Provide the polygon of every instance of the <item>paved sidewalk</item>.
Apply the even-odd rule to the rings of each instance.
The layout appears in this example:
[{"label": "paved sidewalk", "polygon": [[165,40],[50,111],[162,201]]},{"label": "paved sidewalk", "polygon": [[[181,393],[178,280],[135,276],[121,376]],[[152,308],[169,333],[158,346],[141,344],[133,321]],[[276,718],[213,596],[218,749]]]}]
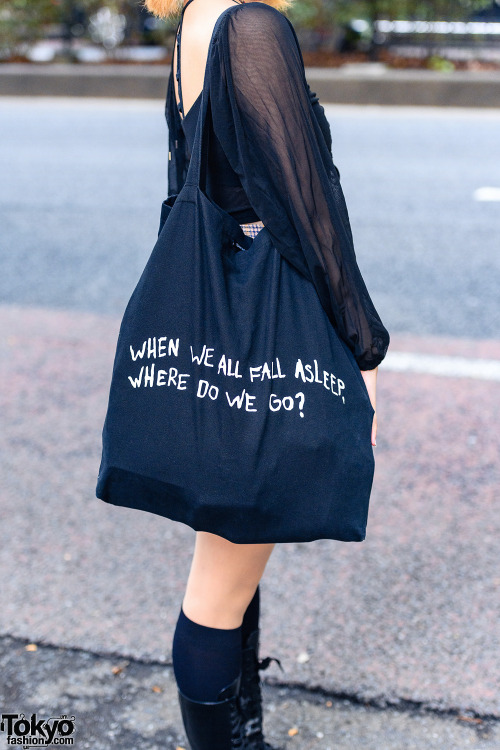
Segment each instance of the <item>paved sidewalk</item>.
[{"label": "paved sidewalk", "polygon": [[[289,738],[287,747],[328,749],[489,748],[499,750],[500,664],[498,540],[500,521],[496,505],[500,483],[499,382],[380,370],[377,468],[366,541],[358,545],[325,540],[304,544],[277,544],[262,580],[262,654],[281,658],[284,674],[273,664],[265,674],[271,708],[288,701],[289,709],[270,712],[271,734],[281,738],[296,725],[300,734]],[[108,316],[12,305],[0,307],[0,564],[2,571],[0,621],[4,705],[15,711],[72,712],[81,717],[83,747],[162,748],[166,732],[172,734],[171,747],[182,741],[169,666],[171,639],[188,572],[194,535],[191,529],[143,512],[109,506],[93,496],[100,455],[100,440],[119,319]],[[391,350],[498,359],[498,343],[393,336]],[[35,642],[42,647],[32,654],[6,636]],[[111,666],[130,660],[122,678],[110,674]],[[323,702],[333,695],[331,708]]]},{"label": "paved sidewalk", "polygon": [[[3,685],[0,689],[2,711],[37,715],[37,720],[64,715],[75,718],[74,746],[79,750],[183,750],[188,747],[183,731],[172,667],[121,658],[107,658],[86,652],[44,646],[27,652],[34,645],[4,636],[0,641],[0,667]],[[476,718],[468,714],[443,714],[423,710],[409,704],[398,709],[378,709],[343,698],[286,687],[270,687],[265,685],[263,691],[265,710],[264,723],[267,740],[288,750],[448,750],[493,750],[500,747],[500,727],[498,722]],[[0,748],[8,748],[5,735],[0,733]]]}]

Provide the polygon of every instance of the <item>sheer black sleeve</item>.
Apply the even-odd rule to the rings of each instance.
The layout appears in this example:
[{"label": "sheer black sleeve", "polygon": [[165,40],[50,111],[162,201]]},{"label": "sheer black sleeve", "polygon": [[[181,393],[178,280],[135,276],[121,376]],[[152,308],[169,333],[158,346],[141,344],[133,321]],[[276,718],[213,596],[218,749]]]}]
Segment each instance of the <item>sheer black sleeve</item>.
[{"label": "sheer black sleeve", "polygon": [[237,7],[226,15],[212,48],[208,67],[212,120],[214,128],[232,167],[238,174],[251,205],[270,233],[277,248],[287,260],[314,283],[321,302],[334,326],[352,351],[361,370],[373,369],[384,359],[390,339],[370,298],[357,264],[348,214],[336,167],[333,162],[328,142],[329,130],[325,133],[314,110],[313,96],[306,81],[303,60],[293,26],[281,12],[263,3],[252,2]]},{"label": "sheer black sleeve", "polygon": [[313,111],[323,134],[324,139],[329,152],[332,153],[332,138],[330,126],[325,114],[324,108],[323,108],[316,93],[311,91],[309,84],[306,81],[306,85]]}]

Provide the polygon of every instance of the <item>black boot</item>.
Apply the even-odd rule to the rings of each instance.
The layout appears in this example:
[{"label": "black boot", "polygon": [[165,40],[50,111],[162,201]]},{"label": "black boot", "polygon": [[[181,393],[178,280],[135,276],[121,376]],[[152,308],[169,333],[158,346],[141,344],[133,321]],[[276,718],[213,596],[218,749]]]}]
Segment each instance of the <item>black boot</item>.
[{"label": "black boot", "polygon": [[242,719],[239,708],[238,697],[241,677],[241,673],[234,681],[219,693],[217,702],[200,702],[189,699],[178,689],[179,702],[185,731],[192,750],[251,750],[243,735]]},{"label": "black boot", "polygon": [[262,700],[259,670],[266,670],[272,661],[276,661],[282,670],[281,662],[273,657],[267,657],[260,662],[258,657],[259,641],[259,628],[250,634],[242,651],[242,668],[240,690],[240,707],[243,725],[243,734],[252,750],[277,750],[264,741],[263,732]]}]

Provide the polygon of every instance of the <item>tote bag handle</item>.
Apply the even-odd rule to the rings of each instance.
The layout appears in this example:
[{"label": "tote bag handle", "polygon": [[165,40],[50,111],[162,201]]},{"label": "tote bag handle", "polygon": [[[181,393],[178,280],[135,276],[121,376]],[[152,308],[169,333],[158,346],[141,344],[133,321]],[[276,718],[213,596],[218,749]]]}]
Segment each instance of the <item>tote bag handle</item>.
[{"label": "tote bag handle", "polygon": [[220,25],[225,12],[223,11],[219,16],[214,27],[209,45],[206,64],[203,88],[201,97],[200,110],[198,117],[192,151],[184,185],[198,186],[204,192],[206,181],[206,175],[208,163],[209,129],[211,118],[209,110],[210,95],[208,69],[209,67],[210,53],[216,32]]},{"label": "tote bag handle", "polygon": [[208,128],[210,121],[210,117],[208,113],[208,105],[209,95],[208,86],[204,85],[202,94],[200,110],[196,127],[192,152],[185,181],[185,185],[190,185],[198,187],[203,191],[206,180],[206,172],[208,164]]}]

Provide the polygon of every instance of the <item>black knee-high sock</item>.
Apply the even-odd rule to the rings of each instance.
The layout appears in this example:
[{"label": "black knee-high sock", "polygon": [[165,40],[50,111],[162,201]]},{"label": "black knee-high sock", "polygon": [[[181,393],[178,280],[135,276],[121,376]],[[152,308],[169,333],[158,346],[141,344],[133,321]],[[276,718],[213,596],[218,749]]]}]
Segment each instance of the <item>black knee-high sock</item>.
[{"label": "black knee-high sock", "polygon": [[242,645],[244,648],[248,637],[253,631],[258,629],[259,625],[260,609],[260,589],[258,585],[253,597],[248,606],[243,618],[241,629],[242,639]]},{"label": "black knee-high sock", "polygon": [[222,629],[207,627],[190,620],[181,608],[174,635],[172,650],[173,668],[177,684],[182,693],[192,700],[205,702],[216,701],[221,690],[229,685],[237,676],[241,669],[241,626],[233,629]]}]

